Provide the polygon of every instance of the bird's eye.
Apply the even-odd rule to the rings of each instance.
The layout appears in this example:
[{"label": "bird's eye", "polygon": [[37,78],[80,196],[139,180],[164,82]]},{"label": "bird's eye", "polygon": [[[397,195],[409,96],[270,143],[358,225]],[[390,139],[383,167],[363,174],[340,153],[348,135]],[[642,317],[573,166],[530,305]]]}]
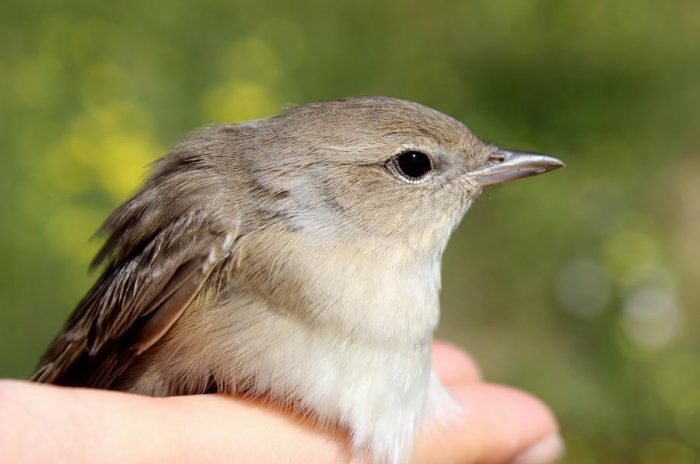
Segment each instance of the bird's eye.
[{"label": "bird's eye", "polygon": [[400,174],[408,180],[414,182],[420,180],[428,174],[433,168],[430,158],[424,153],[417,151],[406,151],[394,157],[393,160],[394,165]]}]

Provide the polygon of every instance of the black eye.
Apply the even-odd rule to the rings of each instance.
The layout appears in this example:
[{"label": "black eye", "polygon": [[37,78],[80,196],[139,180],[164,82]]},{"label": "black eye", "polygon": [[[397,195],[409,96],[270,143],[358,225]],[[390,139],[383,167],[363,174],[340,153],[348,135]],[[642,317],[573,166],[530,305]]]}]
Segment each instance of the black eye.
[{"label": "black eye", "polygon": [[432,170],[432,164],[430,158],[424,153],[416,151],[408,151],[397,155],[394,159],[394,163],[399,172],[409,180],[416,181],[424,177],[428,172]]}]

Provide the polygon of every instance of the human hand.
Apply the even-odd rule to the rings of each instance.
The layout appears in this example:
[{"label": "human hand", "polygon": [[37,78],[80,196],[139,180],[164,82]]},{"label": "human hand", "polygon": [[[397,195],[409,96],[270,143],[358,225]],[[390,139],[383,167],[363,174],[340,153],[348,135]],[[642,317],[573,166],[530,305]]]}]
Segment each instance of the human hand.
[{"label": "human hand", "polygon": [[[153,398],[112,391],[59,387],[7,380],[0,382],[0,462],[54,462],[89,463],[194,462],[202,463],[235,462],[348,462],[351,456],[343,430],[325,430],[287,411],[269,406],[258,400],[236,398],[226,395],[201,395],[164,398]],[[535,398],[511,388],[481,382],[478,367],[465,353],[450,345],[438,342],[433,349],[435,371],[464,410],[449,430],[437,427],[416,436],[413,463],[502,463],[534,464],[554,462],[563,450],[557,431],[556,422],[548,408]]]}]

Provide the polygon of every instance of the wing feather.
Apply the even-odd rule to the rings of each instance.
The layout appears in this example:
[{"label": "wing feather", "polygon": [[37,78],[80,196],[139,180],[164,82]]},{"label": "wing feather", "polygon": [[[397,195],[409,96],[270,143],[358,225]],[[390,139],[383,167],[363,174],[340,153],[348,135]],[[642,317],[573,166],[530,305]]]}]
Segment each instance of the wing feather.
[{"label": "wing feather", "polygon": [[[92,264],[108,263],[103,273],[82,301],[41,360],[33,379],[38,382],[108,388],[115,383],[137,356],[147,350],[165,334],[209,281],[215,282],[221,277],[213,275],[224,270],[241,230],[230,225],[233,221],[224,221],[216,207],[218,190],[214,177],[205,164],[190,157],[171,155],[156,165],[156,174],[137,195],[114,212],[101,229],[110,236]],[[185,163],[187,170],[176,169]]]}]

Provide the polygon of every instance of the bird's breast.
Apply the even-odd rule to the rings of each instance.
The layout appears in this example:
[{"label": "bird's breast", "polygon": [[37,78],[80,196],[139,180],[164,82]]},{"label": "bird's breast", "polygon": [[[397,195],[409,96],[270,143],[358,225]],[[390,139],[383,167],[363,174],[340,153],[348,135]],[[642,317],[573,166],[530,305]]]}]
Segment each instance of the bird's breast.
[{"label": "bird's breast", "polygon": [[438,318],[439,263],[417,265],[397,251],[315,244],[298,237],[276,234],[274,242],[268,237],[251,237],[240,246],[237,264],[225,291],[203,305],[188,309],[164,341],[154,351],[154,361],[134,386],[134,391],[160,394],[176,378],[183,392],[196,392],[213,380],[219,390],[265,396],[275,402],[293,404],[324,422],[345,424],[351,431],[353,446],[358,449],[372,449],[392,463],[405,460],[416,428],[422,421],[431,383],[431,340]]},{"label": "bird's breast", "polygon": [[299,320],[310,326],[355,338],[391,344],[414,343],[431,337],[439,319],[439,257],[417,260],[408,251],[382,243],[319,243],[309,238],[292,233],[274,233],[274,240],[263,234],[248,241],[242,248],[238,267],[230,284],[257,299],[282,316]]}]

